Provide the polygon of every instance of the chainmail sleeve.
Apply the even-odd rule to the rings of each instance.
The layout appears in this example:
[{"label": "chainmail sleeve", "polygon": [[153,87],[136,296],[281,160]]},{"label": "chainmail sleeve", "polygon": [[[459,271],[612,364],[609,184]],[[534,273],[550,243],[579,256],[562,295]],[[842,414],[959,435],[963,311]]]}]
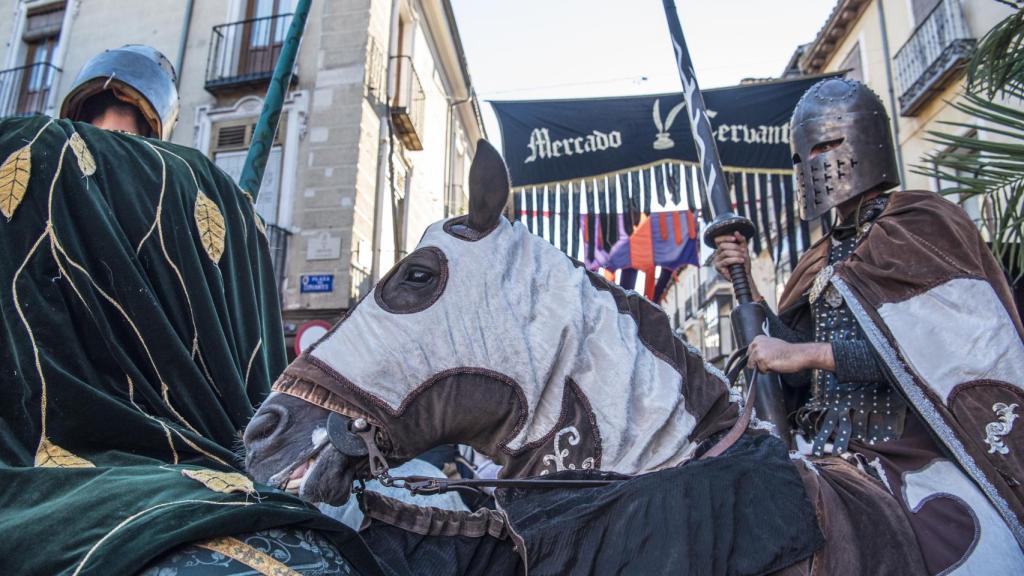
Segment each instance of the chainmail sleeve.
[{"label": "chainmail sleeve", "polygon": [[835,365],[835,373],[837,381],[841,383],[866,382],[880,382],[885,380],[885,375],[874,351],[866,340],[841,340],[832,342],[832,348]]}]

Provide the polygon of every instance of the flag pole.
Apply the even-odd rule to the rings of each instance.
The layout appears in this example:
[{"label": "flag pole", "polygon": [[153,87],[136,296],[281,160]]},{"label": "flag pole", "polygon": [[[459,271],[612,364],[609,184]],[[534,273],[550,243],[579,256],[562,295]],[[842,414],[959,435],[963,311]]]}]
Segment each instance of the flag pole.
[{"label": "flag pole", "polygon": [[240,188],[251,195],[254,202],[258,196],[267,161],[280,118],[285,95],[291,82],[292,73],[312,0],[298,0],[288,31],[272,74],[261,113],[257,122],[239,181]]},{"label": "flag pole", "polygon": [[[733,213],[731,198],[702,94],[699,88],[676,9],[674,0],[662,0],[684,93],[686,112],[699,157],[701,177],[708,194],[713,221],[705,227],[703,238],[708,247],[715,248],[715,238],[738,232],[749,240],[756,231],[751,219]],[[733,330],[738,346],[745,347],[758,335],[766,333],[766,316],[762,307],[754,302],[745,268],[738,263],[728,267],[737,304],[731,315]],[[756,383],[755,408],[759,419],[769,421],[775,428],[776,434],[789,444],[792,440],[780,380],[776,374],[759,374]]]}]

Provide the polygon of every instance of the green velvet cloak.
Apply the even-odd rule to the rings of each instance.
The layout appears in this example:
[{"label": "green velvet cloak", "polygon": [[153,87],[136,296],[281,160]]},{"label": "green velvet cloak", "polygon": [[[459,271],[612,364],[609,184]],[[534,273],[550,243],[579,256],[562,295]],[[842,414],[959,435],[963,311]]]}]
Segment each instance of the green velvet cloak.
[{"label": "green velvet cloak", "polygon": [[38,117],[0,121],[0,396],[0,574],[125,574],[135,571],[153,557],[181,543],[284,525],[319,527],[338,544],[350,543],[354,533],[320,515],[314,508],[280,491],[253,484],[238,472],[239,463],[233,449],[256,404],[268,394],[270,384],[286,365],[278,299],[263,224],[255,214],[251,197],[195,150],[61,120]]}]

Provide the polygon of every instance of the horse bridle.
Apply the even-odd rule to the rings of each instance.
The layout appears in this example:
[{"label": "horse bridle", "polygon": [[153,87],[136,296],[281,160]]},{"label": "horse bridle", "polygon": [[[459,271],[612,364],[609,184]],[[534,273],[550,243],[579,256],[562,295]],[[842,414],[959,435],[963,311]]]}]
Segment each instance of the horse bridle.
[{"label": "horse bridle", "polygon": [[[333,448],[350,459],[355,460],[364,457],[368,458],[370,475],[384,486],[404,489],[415,495],[441,494],[453,490],[480,494],[483,488],[549,489],[558,488],[588,488],[604,486],[630,478],[586,479],[550,479],[540,478],[518,479],[454,479],[419,476],[391,476],[389,464],[379,446],[380,428],[361,416],[354,419],[332,411],[328,416],[326,429],[328,441]],[[701,455],[699,459],[713,458],[722,454],[742,436],[751,421],[756,391],[757,371],[756,366],[747,381],[751,382],[742,412],[728,432],[709,449]],[[745,347],[737,350],[727,361],[727,385],[731,387],[745,366],[747,358]],[[365,489],[365,479],[360,477],[355,491],[359,493]]]}]

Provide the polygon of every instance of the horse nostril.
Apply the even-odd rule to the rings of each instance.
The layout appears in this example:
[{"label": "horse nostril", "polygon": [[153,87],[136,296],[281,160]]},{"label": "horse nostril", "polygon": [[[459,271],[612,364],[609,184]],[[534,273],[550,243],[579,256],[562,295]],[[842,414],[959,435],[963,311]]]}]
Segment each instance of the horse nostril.
[{"label": "horse nostril", "polygon": [[247,447],[265,443],[269,441],[284,429],[287,423],[287,412],[281,408],[276,406],[264,406],[254,417],[246,428],[243,435],[243,441]]}]

